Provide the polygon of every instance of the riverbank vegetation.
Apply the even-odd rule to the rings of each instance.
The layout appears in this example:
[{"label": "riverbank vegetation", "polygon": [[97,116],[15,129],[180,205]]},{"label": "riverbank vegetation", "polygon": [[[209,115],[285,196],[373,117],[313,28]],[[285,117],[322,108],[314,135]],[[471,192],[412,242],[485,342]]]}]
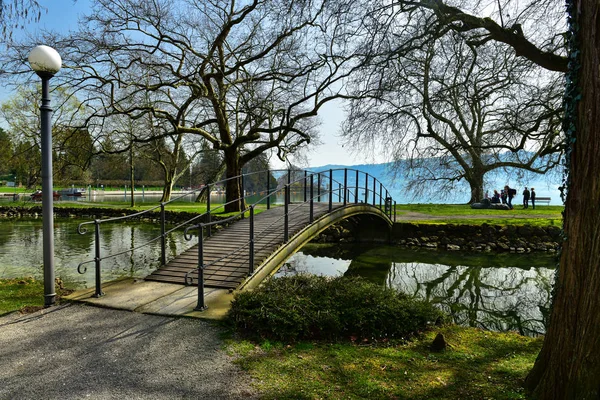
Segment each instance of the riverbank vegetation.
[{"label": "riverbank vegetation", "polygon": [[[0,316],[15,311],[20,311],[25,313],[39,310],[43,308],[44,304],[44,285],[43,281],[38,281],[31,277],[22,277],[24,278],[4,279],[0,279]],[[59,280],[56,287],[57,298],[72,292],[63,286]]]},{"label": "riverbank vegetation", "polygon": [[[251,374],[264,399],[359,399],[363,398],[414,399],[517,399],[524,398],[522,381],[533,364],[541,346],[541,339],[522,336],[515,333],[500,333],[452,325],[438,326],[442,315],[425,302],[408,301],[402,294],[353,278],[302,277],[273,279],[255,292],[237,295],[228,318],[237,334],[254,340],[228,340],[227,348],[241,366]],[[442,346],[433,346],[434,342],[443,342]]]},{"label": "riverbank vegetation", "polygon": [[285,341],[312,340],[370,340],[382,341],[399,340],[410,337],[424,330],[435,322],[443,320],[443,314],[429,302],[411,298],[405,294],[368,281],[359,277],[343,277],[331,278],[309,275],[298,275],[269,280],[255,290],[237,293],[228,315],[228,320],[237,332],[249,338]]}]

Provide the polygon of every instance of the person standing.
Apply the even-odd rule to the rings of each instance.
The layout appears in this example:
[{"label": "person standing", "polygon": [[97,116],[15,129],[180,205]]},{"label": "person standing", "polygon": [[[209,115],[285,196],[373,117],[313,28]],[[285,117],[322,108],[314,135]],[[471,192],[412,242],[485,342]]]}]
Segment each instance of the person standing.
[{"label": "person standing", "polygon": [[507,194],[508,199],[508,203],[509,209],[513,210],[512,201],[513,197],[516,195],[516,189],[512,189],[507,184],[505,187],[505,191]]},{"label": "person standing", "polygon": [[532,207],[532,209],[535,209],[535,203],[536,195],[535,190],[532,186],[530,196]]},{"label": "person standing", "polygon": [[507,194],[505,190],[501,190],[501,194],[500,195],[502,204],[506,204],[507,200]]},{"label": "person standing", "polygon": [[528,208],[528,205],[530,197],[530,191],[525,186],[523,193],[523,208],[526,209]]}]

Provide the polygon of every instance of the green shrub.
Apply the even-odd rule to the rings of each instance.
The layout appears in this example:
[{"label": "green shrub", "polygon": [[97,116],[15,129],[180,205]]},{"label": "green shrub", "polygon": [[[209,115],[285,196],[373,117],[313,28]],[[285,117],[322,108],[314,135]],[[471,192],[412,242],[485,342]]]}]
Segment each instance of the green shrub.
[{"label": "green shrub", "polygon": [[408,298],[405,294],[375,284],[358,277],[345,277],[333,278],[305,275],[272,279],[256,290],[237,294],[228,315],[228,320],[242,336],[254,339],[266,339],[287,342],[302,340],[319,340],[360,339],[377,340],[406,338],[424,329],[443,314],[428,302]]}]

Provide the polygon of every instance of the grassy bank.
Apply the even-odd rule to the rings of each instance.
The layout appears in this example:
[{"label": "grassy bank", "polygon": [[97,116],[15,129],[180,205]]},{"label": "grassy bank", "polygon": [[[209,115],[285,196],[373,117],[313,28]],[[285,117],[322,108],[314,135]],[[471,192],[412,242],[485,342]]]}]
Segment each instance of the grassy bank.
[{"label": "grassy bank", "polygon": [[[0,316],[15,311],[30,312],[43,308],[44,304],[44,285],[42,281],[38,281],[31,277],[23,277],[25,278],[5,279],[0,279]],[[70,291],[57,286],[56,290],[58,301],[62,295],[67,295]]]},{"label": "grassy bank", "polygon": [[[398,345],[363,343],[331,344],[302,343],[286,346],[268,342],[258,345],[247,342],[229,341],[228,350],[238,356],[237,362],[255,378],[255,383],[266,399],[496,399],[525,399],[521,383],[533,364],[542,344],[541,338],[530,338],[511,333],[497,333],[455,326],[448,326],[430,332],[414,342]],[[450,346],[445,352],[437,353],[430,351],[429,347],[437,332],[442,332]]]},{"label": "grassy bank", "polygon": [[485,223],[499,225],[522,225],[545,226],[551,225],[562,226],[562,218],[563,206],[554,206],[538,205],[535,210],[530,207],[524,210],[521,205],[516,205],[513,210],[472,209],[469,205],[463,204],[402,204],[395,207],[397,220],[416,223],[480,225]]}]

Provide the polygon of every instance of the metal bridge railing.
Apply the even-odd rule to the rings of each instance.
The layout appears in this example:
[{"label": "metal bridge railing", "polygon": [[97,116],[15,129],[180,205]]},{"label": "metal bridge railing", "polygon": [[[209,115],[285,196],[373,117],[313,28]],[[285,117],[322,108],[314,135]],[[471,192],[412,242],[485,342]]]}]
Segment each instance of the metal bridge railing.
[{"label": "metal bridge railing", "polygon": [[[217,262],[237,254],[247,248],[249,249],[249,275],[254,273],[255,242],[257,237],[269,230],[273,225],[283,223],[283,242],[289,241],[289,216],[304,204],[309,204],[309,223],[314,222],[314,202],[321,203],[325,197],[328,203],[328,212],[332,211],[334,203],[345,206],[352,202],[370,204],[381,209],[391,219],[396,219],[392,207],[392,200],[387,189],[376,178],[358,170],[350,169],[332,169],[324,171],[316,172],[305,170],[271,170],[248,173],[207,184],[200,188],[186,193],[149,209],[125,216],[93,220],[81,223],[78,227],[78,234],[87,234],[87,225],[94,224],[95,244],[95,255],[93,259],[81,262],[76,269],[82,274],[86,272],[88,263],[95,263],[95,297],[103,296],[101,276],[102,261],[141,249],[160,240],[160,262],[162,266],[167,263],[166,240],[169,234],[182,230],[185,240],[192,240],[191,231],[196,230],[198,238],[198,268],[186,274],[186,284],[192,280],[188,277],[193,273],[197,273],[199,291],[197,309],[204,309],[203,270],[210,265],[203,262],[203,246],[204,236],[211,237],[213,225],[227,223],[249,215],[249,233],[248,241],[235,251],[213,262]],[[100,234],[102,225],[142,217],[159,209],[160,221],[160,234],[137,246],[106,255],[101,254]],[[167,229],[166,207],[185,197],[199,195],[204,189],[207,193],[206,212]],[[284,214],[261,232],[255,233],[255,209],[260,204],[265,204],[267,210],[276,205],[278,196],[283,196]],[[241,197],[215,206],[211,205],[211,188],[221,187],[231,180],[238,180],[241,188]],[[244,190],[244,181],[255,175],[266,173],[266,191],[257,191],[260,195],[246,194]],[[244,206],[242,210],[226,218],[214,221],[212,216],[218,212],[224,211],[227,205],[241,201]],[[291,201],[292,189],[302,189],[302,201]],[[274,174],[279,174],[278,186],[272,187],[271,180]],[[252,205],[246,206],[246,199],[253,197]],[[349,181],[349,172],[355,178],[353,183]],[[393,202],[393,209],[397,203]]]},{"label": "metal bridge railing", "polygon": [[[280,224],[283,218],[283,242],[287,243],[289,239],[289,217],[295,211],[301,209],[304,204],[309,203],[309,223],[314,222],[314,202],[321,202],[323,197],[327,197],[329,214],[333,210],[334,198],[337,194],[338,205],[345,206],[353,201],[355,205],[363,201],[359,197],[360,190],[364,190],[364,203],[377,207],[377,200],[379,200],[379,209],[385,203],[384,213],[391,220],[392,216],[395,223],[395,201],[392,208],[391,198],[386,188],[384,197],[384,185],[372,176],[372,189],[368,185],[371,177],[365,173],[365,186],[361,187],[359,183],[359,176],[361,172],[357,170],[349,170],[355,173],[356,178],[354,186],[348,187],[348,169],[331,169],[323,172],[316,172],[304,171],[303,177],[292,181],[290,172],[288,172],[286,185],[272,192],[267,189],[267,195],[240,212],[241,216],[248,212],[250,217],[249,225],[248,240],[235,250],[209,263],[204,263],[204,230],[217,222],[200,223],[186,228],[184,233],[187,240],[192,240],[193,236],[188,232],[196,230],[198,239],[198,261],[197,268],[189,271],[186,275],[186,284],[194,283],[191,274],[197,274],[198,293],[196,310],[201,311],[207,309],[204,293],[204,270],[210,266],[240,253],[247,248],[248,252],[248,274],[252,275],[254,271],[254,262],[256,238],[265,232],[272,232],[272,226]],[[256,235],[255,231],[254,218],[256,205],[265,200],[268,208],[270,208],[270,198],[281,191],[284,201],[284,212],[280,218],[272,222]],[[292,203],[290,197],[291,188],[301,182],[303,189],[303,201]],[[343,183],[334,178],[334,171],[343,171]],[[322,180],[328,181],[328,185],[323,191]],[[315,175],[317,183],[315,192]],[[334,190],[334,183],[338,185]],[[372,197],[372,203],[368,202]]]}]

